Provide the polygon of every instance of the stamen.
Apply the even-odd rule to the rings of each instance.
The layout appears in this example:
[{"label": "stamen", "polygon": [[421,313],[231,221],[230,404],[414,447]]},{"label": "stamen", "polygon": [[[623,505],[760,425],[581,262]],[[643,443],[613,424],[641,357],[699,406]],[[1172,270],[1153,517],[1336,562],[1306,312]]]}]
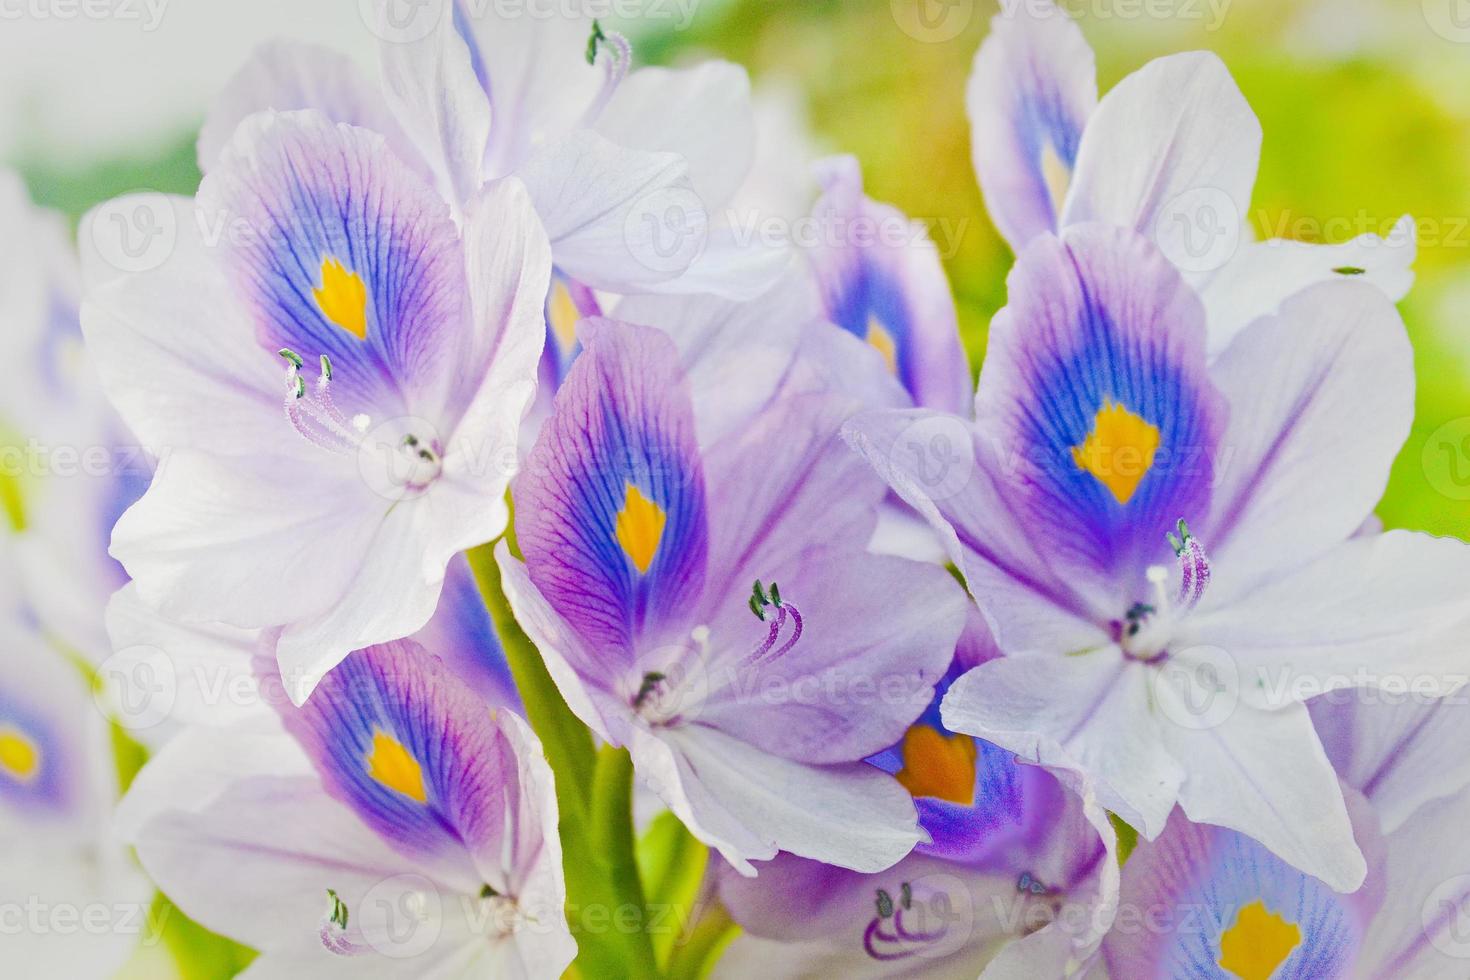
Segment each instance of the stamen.
[{"label": "stamen", "polygon": [[1181,583],[1177,601],[1186,609],[1193,609],[1202,598],[1211,580],[1211,566],[1207,555],[1198,539],[1190,533],[1185,520],[1181,518],[1178,522],[1178,538],[1172,532],[1166,535],[1173,548],[1181,570]]},{"label": "stamen", "polygon": [[327,911],[322,918],[319,933],[323,945],[328,951],[341,956],[355,956],[368,952],[367,948],[348,932],[349,912],[347,906],[333,889],[327,889],[329,901]]},{"label": "stamen", "polygon": [[893,896],[885,889],[876,889],[875,907],[877,914],[868,924],[863,937],[864,952],[872,959],[879,962],[891,962],[910,958],[923,952],[925,947],[947,936],[949,930],[948,915],[938,914],[938,928],[926,931],[922,928],[911,928],[905,924],[905,912],[914,912],[912,888],[908,882],[901,884],[900,899],[896,904]]},{"label": "stamen", "polygon": [[367,419],[364,415],[350,422],[335,404],[329,388],[333,372],[330,360],[325,354],[320,356],[320,373],[310,395],[301,371],[305,360],[292,349],[283,348],[277,352],[287,363],[287,386],[284,405],[285,415],[292,426],[308,443],[335,453],[351,453],[357,449],[360,435],[366,429]]},{"label": "stamen", "polygon": [[[754,666],[773,661],[789,652],[801,638],[804,628],[804,621],[798,609],[790,603],[783,600],[777,582],[771,581],[768,592],[759,580],[755,580],[748,605],[753,614],[763,622],[767,622],[766,609],[776,609],[776,615],[770,621],[770,628],[764,641],[745,658],[744,665]],[[778,649],[776,644],[789,619],[793,625],[793,632]]]},{"label": "stamen", "polygon": [[604,61],[606,73],[603,85],[581,119],[580,126],[589,129],[596,121],[627,74],[631,64],[632,54],[631,45],[625,36],[615,31],[604,31],[598,21],[594,21],[592,33],[588,41],[587,51],[588,63],[594,64],[605,45],[608,55]]}]

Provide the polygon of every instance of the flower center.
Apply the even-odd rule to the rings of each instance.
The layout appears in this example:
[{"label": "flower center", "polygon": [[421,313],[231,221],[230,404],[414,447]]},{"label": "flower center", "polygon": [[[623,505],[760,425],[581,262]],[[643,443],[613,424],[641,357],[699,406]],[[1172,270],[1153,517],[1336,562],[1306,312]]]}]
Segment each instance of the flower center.
[{"label": "flower center", "polygon": [[475,920],[470,925],[483,937],[493,940],[511,936],[520,930],[526,921],[533,919],[522,910],[515,896],[501,894],[486,883],[479,893]]},{"label": "flower center", "polygon": [[[336,404],[332,392],[333,368],[326,354],[320,355],[320,370],[316,381],[309,385],[302,373],[305,361],[295,352],[284,347],[278,353],[287,363],[284,413],[289,423],[304,440],[316,447],[338,455],[358,454],[374,474],[382,473],[389,487],[420,491],[434,482],[443,471],[443,450],[438,441],[390,422],[374,427],[371,417],[360,413],[348,418]],[[384,429],[391,429],[391,438],[384,438]]]}]

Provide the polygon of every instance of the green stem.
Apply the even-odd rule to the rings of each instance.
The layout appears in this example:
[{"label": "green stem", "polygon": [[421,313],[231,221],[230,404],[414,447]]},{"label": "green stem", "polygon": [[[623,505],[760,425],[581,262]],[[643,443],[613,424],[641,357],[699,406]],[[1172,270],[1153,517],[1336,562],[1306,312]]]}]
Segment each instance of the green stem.
[{"label": "green stem", "polygon": [[[568,708],[536,647],[518,624],[506,598],[492,543],[465,552],[519,691],[529,723],[537,734],[554,775],[567,891],[567,917],[578,943],[577,969],[585,977],[639,976],[651,977],[657,974],[633,845],[632,816],[632,766],[627,751],[604,749],[600,755],[594,748],[592,735]],[[630,929],[620,916],[636,915],[636,926]]]},{"label": "green stem", "polygon": [[673,949],[666,973],[667,980],[701,980],[709,975],[715,963],[726,946],[739,933],[739,928],[722,904],[716,902],[703,910],[687,932],[680,936]]},{"label": "green stem", "polygon": [[467,551],[466,555],[481,595],[503,649],[526,711],[527,719],[541,740],[548,760],[557,778],[556,792],[562,819],[583,820],[587,811],[586,789],[591,783],[595,762],[595,752],[591,735],[565,704],[538,651],[516,621],[504,594],[500,569],[494,557],[494,546],[492,542]]},{"label": "green stem", "polygon": [[625,951],[629,958],[624,963],[630,977],[654,977],[659,973],[649,926],[649,914],[636,857],[636,841],[632,811],[633,771],[631,757],[626,749],[603,746],[598,752],[593,790],[589,839],[593,853],[600,856],[611,902],[612,929],[626,937]]}]

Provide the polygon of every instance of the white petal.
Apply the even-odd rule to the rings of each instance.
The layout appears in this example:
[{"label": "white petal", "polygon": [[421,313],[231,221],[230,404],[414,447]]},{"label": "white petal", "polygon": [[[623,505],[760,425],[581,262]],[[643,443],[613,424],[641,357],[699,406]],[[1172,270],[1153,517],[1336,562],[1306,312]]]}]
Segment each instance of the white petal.
[{"label": "white petal", "polygon": [[1115,648],[1066,657],[1039,655],[998,658],[970,671],[952,685],[941,706],[945,727],[990,741],[1017,754],[1019,758],[1051,768],[1084,773],[1096,790],[1098,801],[1151,839],[1162,830],[1187,772],[1162,746],[1144,665],[1124,660]]},{"label": "white petal", "polygon": [[183,725],[225,726],[243,723],[273,724],[276,716],[262,696],[251,664],[258,644],[258,632],[216,624],[185,624],[164,616],[141,601],[132,583],[113,595],[106,610],[107,633],[116,652],[102,666],[97,676],[114,705],[113,716],[135,737],[155,746]]},{"label": "white petal", "polygon": [[1210,52],[1193,52],[1158,58],[1124,79],[1102,99],[1084,131],[1062,224],[1096,221],[1138,230],[1154,238],[1164,253],[1188,271],[1197,272],[1222,266],[1245,221],[1257,168],[1261,138],[1260,126],[1223,63]]},{"label": "white petal", "polygon": [[624,149],[591,131],[581,130],[538,148],[517,173],[526,185],[550,239],[556,265],[568,275],[595,288],[634,293],[683,274],[698,255],[708,238],[709,212],[689,181],[687,163],[675,154]]},{"label": "white petal", "polygon": [[637,150],[674,152],[685,159],[696,193],[714,208],[730,200],[742,183],[754,157],[756,137],[749,78],[743,67],[724,61],[710,61],[688,69],[642,68],[624,78],[593,127],[613,142]]},{"label": "white petal", "polygon": [[[1367,867],[1355,839],[1337,778],[1314,731],[1306,707],[1296,704],[1280,710],[1261,710],[1242,701],[1224,722],[1216,726],[1160,725],[1169,752],[1188,766],[1188,775],[1179,791],[1179,803],[1191,821],[1221,825],[1254,838],[1282,859],[1344,893],[1356,890],[1362,883]],[[1177,697],[1176,689],[1161,683],[1153,689],[1160,699]]]},{"label": "white petal", "polygon": [[[188,447],[203,447],[222,455],[288,451],[301,440],[287,439],[281,416],[285,373],[261,352],[251,321],[210,248],[219,244],[209,236],[227,234],[225,217],[198,212],[190,200],[143,194],[108,202],[85,215],[79,233],[86,293],[80,316],[89,351],[107,394],[133,433],[157,458]],[[145,265],[127,273],[116,264],[130,253],[117,251],[120,242],[144,249],[137,261]]]},{"label": "white petal", "polygon": [[[445,0],[436,0],[434,27],[422,38],[388,37],[379,44],[381,74],[388,105],[439,178],[440,189],[457,212],[479,190],[491,126],[490,101],[475,74],[469,49],[454,27],[451,4]],[[393,17],[393,0],[380,0],[384,17]]]},{"label": "white petal", "polygon": [[1261,319],[1244,331],[1211,368],[1211,376],[1230,403],[1229,423],[1215,465],[1216,483],[1209,522],[1195,526],[1217,569],[1211,598],[1218,599],[1251,587],[1264,577],[1304,564],[1351,536],[1362,524],[1383,493],[1392,462],[1408,435],[1413,415],[1413,354],[1399,314],[1379,291],[1365,284],[1341,282],[1316,286],[1287,300],[1278,316]]},{"label": "white petal", "polygon": [[419,168],[426,166],[388,109],[376,84],[366,76],[350,58],[328,48],[283,40],[262,43],[213,101],[196,143],[200,172],[208,173],[242,120],[256,112],[269,109],[284,111],[316,108],[333,121],[363,127],[383,135],[397,155]]},{"label": "white petal", "polygon": [[1287,298],[1315,284],[1347,278],[1376,286],[1394,303],[1404,298],[1415,279],[1412,267],[1416,257],[1416,233],[1413,219],[1404,215],[1387,237],[1367,233],[1342,244],[1330,245],[1278,239],[1244,245],[1224,268],[1201,288],[1201,297],[1208,311],[1210,352],[1213,357],[1226,349],[1238,334],[1258,318],[1275,312]]},{"label": "white petal", "polygon": [[1353,539],[1288,576],[1267,583],[1226,606],[1201,611],[1187,622],[1194,641],[1224,650],[1241,668],[1245,689],[1258,704],[1283,705],[1342,688],[1364,687],[1381,689],[1396,695],[1441,696],[1457,689],[1468,680],[1463,638],[1470,621],[1470,600],[1464,585],[1470,581],[1470,543],[1403,531],[1391,531],[1380,535]]},{"label": "white petal", "polygon": [[721,732],[695,725],[654,734],[638,728],[630,746],[637,772],[701,841],[715,848],[743,874],[756,874],[749,861],[770,859],[779,849],[825,863],[861,871],[879,871],[894,865],[924,838],[910,795],[890,776],[864,763],[833,767],[810,766],[766,754]]},{"label": "white petal", "polygon": [[[364,533],[387,511],[388,501],[374,498],[363,483],[334,469],[324,472],[290,457],[269,455],[251,459],[181,451],[163,462],[148,493],[122,516],[114,530],[112,553],[127,568],[143,601],[172,617],[193,622],[216,620],[245,628],[259,628],[326,613],[348,587],[366,555],[372,539]],[[277,436],[283,443],[296,438],[288,432]]]}]

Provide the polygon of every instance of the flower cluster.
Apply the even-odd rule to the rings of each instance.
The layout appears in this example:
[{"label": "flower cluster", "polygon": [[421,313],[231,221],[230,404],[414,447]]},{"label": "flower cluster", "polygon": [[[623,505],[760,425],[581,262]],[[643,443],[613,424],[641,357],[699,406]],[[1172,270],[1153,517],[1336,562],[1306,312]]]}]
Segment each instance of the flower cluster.
[{"label": "flower cluster", "polygon": [[[93,469],[0,475],[7,670],[0,674],[0,948],[13,976],[110,977],[175,909],[255,977],[988,976],[1232,977],[1458,976],[1469,953],[1459,921],[1470,901],[1470,774],[1458,739],[1469,736],[1470,545],[1379,526],[1372,513],[1413,421],[1414,355],[1394,304],[1410,289],[1413,225],[1335,245],[1250,240],[1245,224],[1262,132],[1222,62],[1199,52],[1151,61],[1099,99],[1091,52],[1074,22],[1044,2],[999,15],[976,57],[967,96],[978,186],[1016,261],[975,384],[938,250],[902,213],[870,198],[850,156],[755,177],[757,120],[744,70],[727,63],[637,69],[631,43],[589,16],[529,18],[457,5],[409,37],[383,5],[377,78],[330,50],[281,43],[262,48],[216,100],[198,140],[198,193],[110,200],[82,220],[79,251],[11,176],[0,183],[6,258],[0,306],[12,369],[0,397],[6,441],[96,450]],[[786,245],[742,240],[730,204],[755,183],[784,182],[819,233]],[[107,247],[117,221],[166,233],[150,255]]]}]

